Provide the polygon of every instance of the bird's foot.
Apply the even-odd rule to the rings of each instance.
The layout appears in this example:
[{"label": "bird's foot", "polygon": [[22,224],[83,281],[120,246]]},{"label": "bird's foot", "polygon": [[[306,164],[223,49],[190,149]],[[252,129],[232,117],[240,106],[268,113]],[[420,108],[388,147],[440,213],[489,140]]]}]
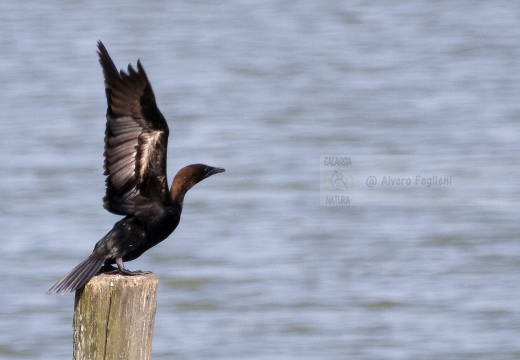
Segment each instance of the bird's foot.
[{"label": "bird's foot", "polygon": [[124,269],[116,269],[115,272],[125,275],[131,275],[129,276],[138,275],[150,274],[152,272],[148,271],[143,271],[139,270],[131,271],[127,269],[123,268]]},{"label": "bird's foot", "polygon": [[138,275],[149,274],[152,272],[148,271],[140,271],[142,270],[131,271],[124,268],[124,266],[123,262],[121,258],[117,258],[116,261],[117,269],[114,269],[113,272],[125,275],[131,275],[129,276]]},{"label": "bird's foot", "polygon": [[102,273],[109,274],[116,274],[129,275],[131,276],[136,275],[140,275],[149,274],[152,272],[150,271],[140,271],[142,270],[131,271],[127,269],[123,268],[122,270],[118,268],[110,267],[106,268],[103,268],[103,269]]},{"label": "bird's foot", "polygon": [[100,270],[99,273],[112,274],[131,275],[129,276],[137,275],[141,275],[153,273],[150,271],[140,271],[142,270],[131,271],[125,268],[124,267],[122,262],[121,260],[117,267],[115,267],[109,264],[105,264]]}]

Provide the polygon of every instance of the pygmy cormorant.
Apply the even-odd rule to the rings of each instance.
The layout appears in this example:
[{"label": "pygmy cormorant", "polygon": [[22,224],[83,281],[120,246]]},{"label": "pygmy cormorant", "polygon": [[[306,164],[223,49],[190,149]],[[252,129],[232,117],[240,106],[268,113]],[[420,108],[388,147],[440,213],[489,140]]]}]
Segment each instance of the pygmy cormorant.
[{"label": "pygmy cormorant", "polygon": [[103,199],[105,209],[112,213],[125,216],[96,244],[92,253],[87,259],[80,263],[49,289],[48,293],[73,291],[82,287],[99,272],[116,264],[118,272],[124,274],[137,274],[124,268],[123,261],[130,261],[135,259],[170,235],[178,225],[186,192],[203,179],[226,170],[201,164],[195,164],[182,168],[175,177],[169,190],[166,177],[166,163],[169,129],[165,119],[157,107],[154,94],[145,72],[139,60],[137,62],[137,71],[129,64],[127,74],[122,70],[118,72],[104,45],[99,40],[98,45],[99,60],[103,69],[106,95],[108,104],[104,154],[104,175],[106,175],[106,194]]}]

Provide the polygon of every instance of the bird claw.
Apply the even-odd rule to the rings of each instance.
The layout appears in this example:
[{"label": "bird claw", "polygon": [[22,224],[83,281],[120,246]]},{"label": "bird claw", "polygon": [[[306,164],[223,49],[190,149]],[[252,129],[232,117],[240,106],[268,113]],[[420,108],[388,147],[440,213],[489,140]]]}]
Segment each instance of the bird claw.
[{"label": "bird claw", "polygon": [[127,275],[131,276],[138,275],[150,274],[152,272],[150,271],[140,271],[142,270],[131,271],[127,269],[124,269],[120,270],[119,268],[114,268],[113,270],[105,272],[107,274],[116,274]]},{"label": "bird claw", "polygon": [[125,275],[131,275],[129,276],[138,275],[150,274],[152,272],[148,271],[143,271],[139,270],[131,271],[126,269],[122,269],[122,270],[117,269],[118,272]]},{"label": "bird claw", "polygon": [[141,275],[153,273],[150,271],[143,271],[139,270],[133,271],[127,269],[123,267],[122,268],[114,267],[109,265],[105,265],[105,267],[101,269],[100,273],[111,274],[131,275],[129,276],[137,275]]}]

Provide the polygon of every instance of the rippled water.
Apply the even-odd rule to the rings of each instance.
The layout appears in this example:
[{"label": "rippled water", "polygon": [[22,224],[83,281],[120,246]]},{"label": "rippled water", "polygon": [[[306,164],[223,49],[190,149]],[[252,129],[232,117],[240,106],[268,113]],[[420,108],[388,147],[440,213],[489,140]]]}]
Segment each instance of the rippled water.
[{"label": "rippled water", "polygon": [[[1,199],[0,356],[4,359],[48,359],[71,358],[73,296],[45,296],[45,291],[61,276],[89,254],[96,241],[119,219],[100,207],[104,189],[102,162],[105,103],[101,70],[95,52],[98,38],[104,41],[118,68],[141,59],[154,88],[159,106],[170,124],[169,177],[186,164],[198,162],[225,167],[227,171],[200,184],[187,195],[181,225],[169,239],[127,266],[131,269],[151,269],[160,279],[153,349],[154,359],[414,359],[418,358],[511,359],[520,357],[520,315],[518,274],[520,269],[518,182],[520,70],[520,6],[510,2],[418,2],[398,0],[384,3],[340,1],[320,2],[127,2],[125,7],[98,2],[0,3],[1,159]],[[340,170],[354,178],[354,188],[349,188],[350,206],[320,206],[324,189],[322,156],[350,156],[353,166]],[[369,190],[363,187],[365,176],[410,176],[448,174],[455,180],[451,188],[415,189],[391,187]]]}]

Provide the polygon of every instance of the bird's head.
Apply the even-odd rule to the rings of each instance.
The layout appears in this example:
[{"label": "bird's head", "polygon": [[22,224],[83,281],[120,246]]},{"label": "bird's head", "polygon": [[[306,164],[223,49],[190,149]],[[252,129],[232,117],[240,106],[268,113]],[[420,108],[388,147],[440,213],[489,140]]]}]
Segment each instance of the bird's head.
[{"label": "bird's head", "polygon": [[182,204],[184,196],[188,190],[192,188],[196,184],[203,180],[213,175],[218,173],[225,172],[225,169],[221,168],[214,167],[202,164],[192,164],[180,169],[174,178],[172,184],[171,188],[170,195],[173,200],[179,200]]}]

